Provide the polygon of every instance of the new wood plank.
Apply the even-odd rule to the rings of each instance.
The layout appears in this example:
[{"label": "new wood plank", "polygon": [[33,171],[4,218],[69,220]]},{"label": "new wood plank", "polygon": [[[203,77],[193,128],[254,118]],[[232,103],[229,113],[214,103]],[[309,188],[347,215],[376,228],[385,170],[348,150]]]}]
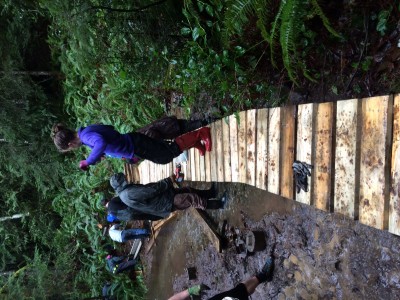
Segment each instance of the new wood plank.
[{"label": "new wood plank", "polygon": [[231,182],[232,180],[231,156],[230,143],[230,135],[229,120],[228,118],[224,118],[223,120],[222,118],[222,133],[223,139],[222,143],[223,149],[223,156],[224,176],[224,181],[227,182]]},{"label": "new wood plank", "polygon": [[218,142],[216,138],[215,122],[211,124],[210,123],[212,142],[212,150],[210,153],[210,157],[211,177],[211,181],[213,182],[217,182],[218,178],[217,174],[218,170],[217,159],[217,144]]},{"label": "new wood plank", "polygon": [[267,173],[266,168],[267,170],[267,157],[268,135],[268,109],[260,109],[257,111],[256,132],[256,143],[257,141],[256,149],[256,172],[255,187],[266,190],[267,186],[267,178],[266,180]]},{"label": "new wood plank", "polygon": [[188,161],[184,162],[181,163],[181,168],[182,172],[184,175],[184,180],[188,180],[187,176],[187,172],[188,168],[187,169]]},{"label": "new wood plank", "polygon": [[167,167],[167,172],[164,177],[164,178],[167,177],[172,176],[170,175],[174,174],[175,166],[172,162],[168,164]]},{"label": "new wood plank", "polygon": [[240,121],[238,125],[238,152],[239,174],[239,182],[244,183],[248,182],[247,181],[247,154],[246,133],[247,135],[246,128],[246,111],[243,111],[239,113],[239,119]]},{"label": "new wood plank", "polygon": [[197,170],[196,163],[195,154],[195,150],[196,149],[193,148],[189,149],[190,155],[190,163],[191,177],[191,181],[197,181],[196,174],[196,168]]},{"label": "new wood plank", "polygon": [[281,145],[280,149],[281,151],[280,156],[281,158],[280,195],[287,198],[292,199],[294,198],[293,179],[293,173],[292,166],[294,161],[295,149],[295,126],[296,106],[287,106],[282,108],[281,133]]},{"label": "new wood plank", "polygon": [[246,143],[247,147],[246,152],[246,183],[250,185],[255,186],[256,180],[256,157],[255,159],[256,151],[256,121],[257,109],[248,110],[246,114]]},{"label": "new wood plank", "polygon": [[[297,130],[296,153],[296,160],[310,164],[312,164],[312,156],[313,134],[313,119],[315,110],[314,107],[314,103],[298,105],[298,117]],[[311,205],[311,187],[313,183],[313,178],[311,175],[308,179],[308,187],[310,191],[306,192],[302,190],[296,194],[296,201],[306,204]]]},{"label": "new wood plank", "polygon": [[391,171],[391,187],[389,213],[389,222],[388,231],[394,234],[400,235],[400,175],[400,95],[396,95],[394,100],[393,117],[393,135],[392,148]]},{"label": "new wood plank", "polygon": [[332,159],[332,139],[333,103],[321,103],[316,106],[317,111],[315,129],[315,153],[314,170],[313,174],[314,178],[314,205],[319,209],[329,211],[331,200],[331,181],[332,171],[331,167]]},{"label": "new wood plank", "polygon": [[269,115],[268,138],[268,146],[267,169],[267,190],[272,193],[279,194],[280,186],[279,187],[280,169],[280,134],[281,107],[269,109]]},{"label": "new wood plank", "polygon": [[195,181],[201,181],[200,174],[200,158],[199,151],[197,149],[193,148],[194,149],[195,165]]},{"label": "new wood plank", "polygon": [[149,172],[149,171],[147,167],[147,163],[145,162],[141,162],[139,166],[140,175],[141,173],[140,178],[141,178],[140,183],[145,184],[148,182]]},{"label": "new wood plank", "polygon": [[229,116],[230,141],[231,161],[232,178],[232,182],[239,182],[239,168],[238,147],[238,131],[237,120],[236,115],[233,115]]},{"label": "new wood plank", "polygon": [[356,180],[358,176],[356,168],[356,161],[358,160],[357,149],[357,132],[358,126],[357,122],[358,106],[358,99],[350,99],[352,100],[340,101],[337,102],[336,122],[336,134],[335,167],[334,194],[334,210],[351,218],[354,218],[355,214],[356,186]]},{"label": "new wood plank", "polygon": [[190,151],[189,151],[187,151],[188,161],[186,163],[186,169],[185,180],[190,181],[192,181],[191,163],[192,160],[191,153]]},{"label": "new wood plank", "polygon": [[206,152],[205,155],[205,169],[206,179],[204,179],[208,182],[211,182],[211,159],[210,152]]},{"label": "new wood plank", "polygon": [[[206,182],[206,169],[205,160],[205,156],[200,156],[199,154],[199,165],[200,177],[200,181],[204,182],[205,180]],[[196,152],[197,152],[199,153],[200,152],[196,150]]]},{"label": "new wood plank", "polygon": [[359,218],[361,223],[380,229],[385,229],[384,218],[385,196],[385,171],[386,151],[385,147],[386,143],[388,111],[388,96],[365,98],[362,102],[362,123],[360,169],[360,203]]},{"label": "new wood plank", "polygon": [[214,147],[216,151],[217,165],[217,181],[219,182],[223,182],[224,180],[224,162],[223,151],[223,147],[222,142],[223,144],[222,127],[222,120],[219,120],[214,123],[215,127],[216,139],[216,144]]}]

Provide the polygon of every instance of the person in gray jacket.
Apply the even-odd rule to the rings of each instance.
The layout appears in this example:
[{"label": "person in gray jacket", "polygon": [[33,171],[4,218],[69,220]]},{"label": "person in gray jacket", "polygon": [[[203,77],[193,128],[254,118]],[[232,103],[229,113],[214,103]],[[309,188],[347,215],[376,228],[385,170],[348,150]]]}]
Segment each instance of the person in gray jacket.
[{"label": "person in gray jacket", "polygon": [[216,199],[216,191],[214,187],[208,190],[200,190],[188,187],[180,188],[174,188],[173,183],[173,179],[169,177],[162,180],[144,185],[140,184],[128,184],[123,173],[117,173],[112,176],[110,180],[110,184],[116,192],[123,203],[138,212],[145,214],[157,216],[163,218],[168,217],[170,213],[176,210],[183,210],[192,207],[202,209],[216,209],[223,208],[227,198],[226,191],[220,199]]}]

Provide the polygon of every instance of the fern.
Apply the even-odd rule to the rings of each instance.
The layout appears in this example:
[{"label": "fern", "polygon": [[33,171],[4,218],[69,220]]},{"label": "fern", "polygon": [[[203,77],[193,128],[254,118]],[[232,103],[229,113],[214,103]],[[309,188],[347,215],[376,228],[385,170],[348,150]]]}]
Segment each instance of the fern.
[{"label": "fern", "polygon": [[282,57],[284,65],[286,69],[291,80],[296,83],[296,78],[295,72],[293,69],[297,64],[297,56],[294,43],[297,39],[299,32],[297,21],[301,13],[301,9],[299,6],[299,1],[295,0],[287,0],[285,5],[282,10],[282,23],[280,29],[280,42],[282,50]]},{"label": "fern", "polygon": [[268,42],[270,46],[270,52],[271,62],[274,67],[278,67],[276,60],[276,49],[279,43],[282,55],[282,61],[290,79],[296,83],[297,70],[301,70],[307,79],[314,81],[303,62],[299,60],[296,46],[299,42],[301,38],[300,28],[307,28],[306,21],[310,18],[317,16],[321,19],[325,28],[335,37],[342,38],[340,34],[334,30],[325,14],[318,3],[318,0],[281,0],[277,11],[272,7],[270,1],[266,0],[231,0],[226,3],[227,8],[224,18],[224,38],[227,39],[234,34],[238,34],[242,33],[242,29],[253,15],[257,17],[256,24],[261,33],[263,40]]},{"label": "fern", "polygon": [[268,8],[270,5],[270,1],[268,0],[258,0],[257,6],[255,10],[257,18],[258,19],[256,23],[257,27],[260,29],[263,39],[269,43],[271,42],[270,33],[269,35],[268,29],[265,24],[268,24],[269,20],[269,16],[268,12],[269,12]]},{"label": "fern", "polygon": [[338,38],[343,38],[341,35],[332,28],[329,21],[323,12],[317,1],[318,0],[311,0],[311,3],[313,7],[314,11],[314,13],[320,17],[323,23],[325,28],[333,35]]},{"label": "fern", "polygon": [[248,16],[253,14],[256,9],[256,5],[260,1],[254,0],[238,0],[236,1],[231,1],[227,3],[228,8],[225,17],[224,24],[227,29],[227,33],[241,33],[244,24],[248,23]]},{"label": "fern", "polygon": [[279,25],[280,27],[282,12],[284,7],[285,7],[287,0],[282,0],[277,13],[274,21],[272,25],[270,37],[270,41],[271,57],[271,61],[274,67],[277,67],[276,63],[274,59],[274,42],[277,37],[277,29]]}]

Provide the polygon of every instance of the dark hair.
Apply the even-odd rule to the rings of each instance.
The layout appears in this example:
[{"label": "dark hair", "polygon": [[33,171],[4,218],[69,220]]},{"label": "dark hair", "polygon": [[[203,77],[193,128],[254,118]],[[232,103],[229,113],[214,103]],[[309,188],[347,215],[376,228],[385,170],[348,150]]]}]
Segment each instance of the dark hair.
[{"label": "dark hair", "polygon": [[61,151],[68,151],[69,149],[70,143],[74,140],[76,136],[76,132],[70,129],[69,129],[59,122],[58,124],[54,124],[52,128],[51,135],[52,138],[56,147]]}]

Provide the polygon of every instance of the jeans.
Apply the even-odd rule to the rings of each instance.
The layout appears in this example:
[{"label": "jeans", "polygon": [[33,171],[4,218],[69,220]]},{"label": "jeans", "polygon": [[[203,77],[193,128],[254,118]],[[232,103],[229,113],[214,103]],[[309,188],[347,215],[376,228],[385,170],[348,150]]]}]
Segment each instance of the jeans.
[{"label": "jeans", "polygon": [[136,228],[134,229],[127,229],[123,230],[121,234],[122,242],[126,242],[127,240],[138,239],[142,238],[147,237],[151,234],[150,233],[148,229]]}]

